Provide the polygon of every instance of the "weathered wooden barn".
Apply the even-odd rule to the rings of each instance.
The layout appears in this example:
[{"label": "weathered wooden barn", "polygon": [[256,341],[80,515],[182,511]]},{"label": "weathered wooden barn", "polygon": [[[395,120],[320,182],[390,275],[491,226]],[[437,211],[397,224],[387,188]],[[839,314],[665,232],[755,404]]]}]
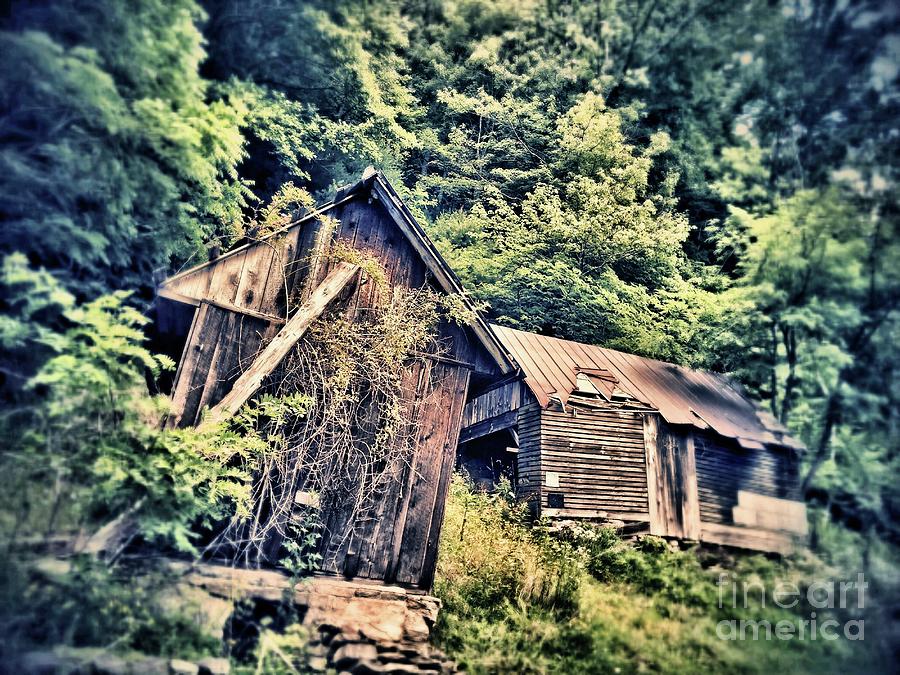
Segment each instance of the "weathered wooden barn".
[{"label": "weathered wooden barn", "polygon": [[[439,293],[463,296],[460,284],[390,184],[379,173],[368,169],[359,182],[339,191],[333,200],[274,234],[235,249],[164,281],[158,292],[158,330],[163,341],[184,346],[173,386],[171,424],[181,426],[199,424],[204,408],[214,420],[233,413],[250,398],[326,307],[351,320],[385,301],[393,289],[429,287]],[[515,372],[515,367],[491,330],[480,318],[473,318],[468,326],[442,320],[439,329],[442,351],[417,363],[405,378],[406,398],[412,402],[416,434],[413,454],[396,472],[388,486],[375,499],[374,515],[359,522],[338,515],[326,523],[321,545],[324,572],[348,577],[381,580],[427,589],[431,585],[448,483],[453,467],[463,408],[470,391],[476,393]],[[384,269],[387,286],[378,286],[353,264],[326,255],[336,241],[375,257]]]},{"label": "weathered wooden barn", "polygon": [[524,374],[499,383],[466,403],[460,438],[460,461],[479,480],[492,481],[505,471],[513,476],[519,496],[530,500],[538,514],[552,517],[606,519],[646,524],[652,534],[760,550],[786,552],[806,533],[806,513],[799,494],[798,454],[803,448],[772,416],[760,410],[727,378],[621,352],[492,325],[493,330]]},{"label": "weathered wooden barn", "polygon": [[[538,514],[552,517],[606,519],[645,524],[653,534],[770,551],[787,551],[805,532],[805,510],[797,492],[797,453],[802,449],[775,420],[761,412],[725,378],[609,350],[486,324],[474,311],[466,326],[442,320],[437,331],[442,349],[411,364],[403,380],[404,398],[410,402],[415,437],[411,456],[390,469],[392,479],[378,491],[366,516],[336,512],[327,517],[320,545],[323,573],[428,589],[432,582],[448,484],[457,454],[476,479],[489,483],[509,471],[520,496],[530,501]],[[307,330],[321,316],[354,320],[385,304],[395,289],[428,288],[468,304],[460,284],[395,191],[380,173],[368,169],[359,182],[338,191],[333,200],[276,232],[167,279],[158,291],[157,328],[161,341],[181,354],[172,389],[171,426],[191,426],[233,414],[276,376],[279,364],[308,337]],[[379,284],[350,259],[331,256],[336,242],[378,260],[386,278]]]}]

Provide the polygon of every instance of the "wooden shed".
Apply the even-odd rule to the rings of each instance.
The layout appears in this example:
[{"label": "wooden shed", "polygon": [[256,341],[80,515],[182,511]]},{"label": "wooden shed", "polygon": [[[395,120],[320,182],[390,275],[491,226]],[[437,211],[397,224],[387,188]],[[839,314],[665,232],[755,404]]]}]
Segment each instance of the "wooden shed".
[{"label": "wooden shed", "polygon": [[537,514],[553,517],[603,519],[646,524],[652,534],[765,551],[787,552],[806,534],[806,512],[799,493],[798,454],[803,448],[773,417],[756,407],[729,378],[612,350],[493,325],[494,332],[523,371],[523,377],[504,381],[475,397],[466,405],[460,439],[460,461],[478,478],[488,480],[504,470],[514,476],[519,496],[530,500]]},{"label": "wooden shed", "polygon": [[[170,425],[186,426],[232,414],[253,397],[292,347],[304,339],[307,328],[326,310],[351,321],[384,302],[395,288],[430,288],[440,294],[458,295],[466,303],[460,284],[384,176],[370,168],[357,183],[339,191],[333,200],[271,235],[244,245],[164,281],[158,292],[158,330],[164,341],[184,346],[173,386]],[[403,380],[416,432],[412,456],[397,466],[364,519],[335,515],[325,524],[321,546],[323,572],[354,578],[367,578],[427,589],[432,581],[445,501],[465,400],[514,372],[514,365],[488,326],[475,313],[467,326],[441,321],[438,338],[444,349],[411,365]],[[351,262],[328,256],[329,249],[336,242],[375,257],[383,269],[388,286],[378,285]]]}]

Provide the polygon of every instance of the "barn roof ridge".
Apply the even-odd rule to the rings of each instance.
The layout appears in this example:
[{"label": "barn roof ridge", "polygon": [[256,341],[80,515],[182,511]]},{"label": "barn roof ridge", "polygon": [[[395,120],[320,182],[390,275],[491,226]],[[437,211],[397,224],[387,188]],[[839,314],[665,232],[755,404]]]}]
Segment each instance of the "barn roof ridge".
[{"label": "barn roof ridge", "polygon": [[723,436],[733,438],[746,448],[758,448],[768,444],[801,450],[805,447],[790,435],[787,429],[763,410],[728,376],[589,344],[491,324],[491,329],[524,371],[526,383],[541,405],[548,406],[551,398],[558,398],[564,403],[575,388],[578,373],[606,369],[622,382],[623,387],[639,400],[656,409],[669,424],[688,425],[701,429],[710,429]]}]

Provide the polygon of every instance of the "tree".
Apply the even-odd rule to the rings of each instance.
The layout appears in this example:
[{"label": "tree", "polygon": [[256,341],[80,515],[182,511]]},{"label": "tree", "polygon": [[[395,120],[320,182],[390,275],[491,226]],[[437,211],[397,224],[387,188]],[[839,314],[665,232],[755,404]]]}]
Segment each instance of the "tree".
[{"label": "tree", "polygon": [[60,3],[15,3],[0,35],[4,57],[0,71],[0,220],[0,252],[20,251],[64,281],[69,290],[85,298],[115,288],[147,288],[157,273],[176,261],[205,256],[204,243],[217,239],[229,242],[238,234],[233,227],[251,195],[247,184],[239,179],[236,171],[245,151],[241,129],[246,112],[239,102],[230,103],[214,97],[198,70],[205,55],[198,25],[203,13],[192,0],[90,3],[72,0]]},{"label": "tree", "polygon": [[628,142],[623,133],[623,113],[608,109],[600,96],[586,95],[559,119],[547,145],[546,169],[549,182],[536,184],[518,204],[489,182],[480,188],[487,198],[471,210],[440,216],[433,229],[446,254],[478,297],[488,302],[496,319],[524,328],[669,359],[689,360],[699,318],[708,308],[708,298],[699,280],[705,272],[685,259],[681,247],[689,232],[686,218],[676,210],[672,190],[675,177],[667,177],[654,186],[651,177],[654,158],[666,152],[669,139],[663,134],[656,136],[647,150],[639,151]]}]

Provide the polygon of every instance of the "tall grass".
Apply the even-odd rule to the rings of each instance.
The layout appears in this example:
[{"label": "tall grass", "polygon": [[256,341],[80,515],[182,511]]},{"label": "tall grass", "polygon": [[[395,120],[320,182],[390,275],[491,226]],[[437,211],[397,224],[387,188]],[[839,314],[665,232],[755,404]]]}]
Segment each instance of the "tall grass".
[{"label": "tall grass", "polygon": [[771,590],[781,581],[792,581],[803,591],[813,579],[838,577],[838,571],[809,554],[789,561],[723,551],[679,550],[655,536],[625,542],[612,529],[583,526],[551,534],[543,523],[530,523],[525,507],[514,502],[507,484],[490,494],[476,490],[461,476],[453,477],[441,544],[435,592],[444,602],[435,634],[436,641],[470,673],[767,673],[892,672],[892,665],[876,639],[862,642],[835,641],[721,640],[716,631],[718,622],[732,620],[798,621],[810,608],[802,603],[789,611],[761,602],[759,594],[752,594],[746,607],[719,606],[720,590],[717,582],[722,574],[739,581],[754,581]]}]

